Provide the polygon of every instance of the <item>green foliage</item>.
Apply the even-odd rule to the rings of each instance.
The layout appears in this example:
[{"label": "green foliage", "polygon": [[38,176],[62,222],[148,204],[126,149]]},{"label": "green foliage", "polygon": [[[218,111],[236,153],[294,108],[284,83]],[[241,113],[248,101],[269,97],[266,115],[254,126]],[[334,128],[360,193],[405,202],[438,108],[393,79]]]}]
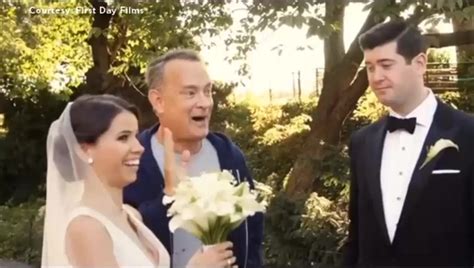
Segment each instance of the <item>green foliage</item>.
[{"label": "green foliage", "polygon": [[317,264],[334,265],[340,259],[340,252],[339,248],[345,235],[345,206],[347,202],[348,176],[348,159],[346,146],[330,148],[331,153],[322,168],[324,172],[323,183],[320,187],[322,193],[314,194],[308,199],[304,198],[296,202],[291,201],[281,194],[285,180],[292,167],[297,156],[309,131],[310,114],[314,109],[316,101],[292,102],[282,105],[260,106],[250,102],[237,104],[231,100],[229,91],[220,86],[215,88],[216,92],[214,100],[217,109],[214,115],[212,127],[228,134],[243,150],[253,174],[264,197],[270,204],[266,217],[266,226],[265,255],[267,267],[311,267]]},{"label": "green foliage", "polygon": [[35,195],[42,193],[38,190],[45,181],[46,163],[46,139],[48,130],[51,123],[58,117],[65,105],[64,101],[56,95],[43,90],[39,92],[37,97],[29,99],[24,99],[19,97],[8,100],[4,118],[5,124],[7,131],[6,135],[0,138],[0,205],[9,199],[14,203],[22,202]]},{"label": "green foliage", "polygon": [[[320,190],[309,197],[303,197],[299,200],[291,201],[281,192],[286,178],[292,167],[306,135],[308,134],[310,121],[308,116],[315,107],[315,102],[293,102],[283,105],[258,106],[252,103],[241,103],[237,104],[230,100],[229,94],[220,94],[215,100],[218,109],[214,116],[213,127],[225,132],[232,137],[243,150],[247,158],[248,163],[256,180],[262,183],[261,188],[266,188],[265,199],[271,203],[266,214],[265,255],[268,267],[295,267],[334,266],[340,261],[342,245],[346,236],[349,181],[349,159],[346,144],[351,134],[356,130],[381,118],[387,111],[377,100],[370,89],[360,100],[352,116],[347,119],[343,127],[341,145],[337,146],[326,145],[329,153],[320,168],[323,174],[317,187]],[[438,95],[441,99],[465,111],[473,111],[474,106],[469,95],[458,92],[451,92]]]},{"label": "green foliage", "polygon": [[[322,185],[318,185],[319,192],[296,200],[290,200],[281,192],[285,180],[293,165],[305,137],[308,133],[310,121],[308,116],[314,109],[315,101],[293,102],[283,105],[258,106],[252,103],[235,103],[232,99],[232,84],[216,83],[214,97],[216,107],[211,128],[228,133],[243,150],[261,193],[262,197],[270,203],[266,217],[265,248],[265,257],[268,267],[296,267],[335,266],[340,261],[342,245],[346,236],[349,170],[348,169],[347,140],[352,132],[376,120],[386,112],[377,102],[373,93],[367,93],[361,100],[353,115],[345,121],[342,138],[342,145],[328,148],[330,152],[320,168],[323,170]],[[58,116],[64,105],[63,101],[55,99],[54,95],[47,95],[30,102],[16,100],[12,102],[16,111],[21,111],[14,117],[6,115],[11,127],[8,131],[7,139],[0,140],[0,146],[4,146],[0,152],[5,152],[0,160],[1,168],[9,172],[8,179],[0,176],[1,189],[16,183],[26,176],[30,183],[37,178],[42,182],[44,178],[44,141],[49,123]],[[0,252],[0,257],[36,263],[40,245],[36,242],[30,248],[28,240],[40,241],[35,235],[42,233],[39,228],[31,238],[25,228],[31,217],[25,214],[33,211],[23,207],[34,207],[28,203],[18,207],[8,206],[0,207],[1,223],[8,227],[0,226],[2,231],[7,230],[0,239],[7,242]],[[466,95],[459,92],[452,92],[439,95],[442,99],[466,111],[474,111],[473,102]],[[12,124],[12,122],[28,122],[25,124]],[[20,166],[28,168],[20,170]],[[25,170],[31,171],[26,175]],[[39,200],[34,204],[43,202]]]},{"label": "green foliage", "polygon": [[[198,47],[196,36],[217,34],[232,23],[230,16],[223,9],[223,1],[213,1],[205,6],[189,2],[165,0],[151,4],[139,1],[115,1],[114,5],[128,5],[146,10],[143,15],[125,14],[113,18],[110,28],[103,31],[91,27],[92,15],[47,16],[29,15],[25,4],[0,2],[0,23],[2,27],[0,34],[0,92],[6,94],[5,127],[7,132],[0,136],[0,203],[10,200],[9,205],[0,207],[0,257],[38,263],[40,245],[38,237],[41,233],[36,214],[41,200],[14,206],[30,198],[44,194],[43,186],[45,175],[45,140],[50,123],[58,116],[71,92],[84,84],[84,76],[93,64],[87,37],[106,35],[112,62],[109,71],[118,76],[124,76],[133,73],[132,80],[141,82],[141,75],[150,57],[176,47]],[[345,210],[347,202],[348,170],[347,139],[354,130],[375,121],[386,112],[376,101],[375,97],[371,92],[362,98],[352,116],[344,124],[341,146],[328,147],[329,154],[320,167],[323,173],[317,194],[291,201],[281,194],[286,179],[308,134],[315,101],[292,102],[285,105],[259,106],[254,103],[236,103],[231,96],[232,84],[216,84],[214,115],[212,127],[231,136],[244,152],[254,176],[266,191],[265,198],[271,202],[267,217],[267,228],[265,250],[269,267],[309,267],[319,265],[334,265],[338,262],[347,224]],[[307,36],[325,37],[343,27],[339,22],[326,21],[324,15],[325,1],[262,1],[250,6],[248,16],[240,21],[242,28],[226,44],[238,44],[237,53],[231,60],[239,59],[256,45],[255,33],[268,28],[272,29],[285,25],[308,28]],[[395,6],[391,0],[370,1],[368,8],[376,8],[380,17],[395,16],[421,3],[414,11],[426,10],[432,24],[445,17],[436,15],[444,12],[448,17],[471,16],[473,8],[462,5],[461,1],[401,1]],[[442,94],[443,99],[463,110],[474,111],[472,96],[463,92]],[[74,8],[79,2],[47,2],[37,3],[37,7]],[[89,1],[78,1],[84,6]],[[49,90],[61,94],[49,94]]]},{"label": "green foliage", "polygon": [[428,68],[444,68],[441,66],[447,66],[445,65],[439,65],[437,64],[433,65],[429,65],[432,63],[438,63],[449,64],[450,60],[450,56],[449,52],[445,51],[440,51],[436,49],[429,49],[427,55]]},{"label": "green foliage", "polygon": [[[429,17],[425,23],[435,25],[442,21],[447,22],[451,19],[459,20],[468,19],[474,19],[474,6],[471,5],[468,0],[428,0],[430,1],[425,1],[424,5],[429,8],[435,11],[432,13],[438,13],[433,16]],[[411,0],[411,2],[417,2],[416,0]]]},{"label": "green foliage", "polygon": [[439,95],[440,98],[445,102],[456,108],[466,112],[473,113],[474,113],[474,92],[468,90],[466,91],[446,92]]},{"label": "green foliage", "polygon": [[126,6],[144,10],[142,15],[121,13],[121,16],[113,20],[109,31],[108,38],[110,44],[122,44],[122,48],[118,49],[111,71],[117,75],[123,75],[133,66],[139,68],[141,74],[143,74],[147,65],[151,58],[162,54],[172,48],[179,48],[177,47],[200,49],[194,37],[205,35],[213,36],[225,29],[232,23],[231,17],[224,8],[223,2],[217,1],[212,1],[208,4],[204,5],[200,5],[192,2],[166,1],[141,2],[129,1],[125,3],[114,3],[114,7]]},{"label": "green foliage", "polygon": [[[0,34],[0,52],[2,56],[0,60],[0,88],[13,97],[21,96],[26,98],[35,94],[40,89],[45,89],[49,87],[53,90],[59,92],[67,90],[66,85],[76,86],[81,83],[85,72],[91,65],[92,61],[86,40],[89,26],[89,21],[87,17],[71,14],[66,16],[56,15],[39,15],[29,14],[29,6],[18,3],[13,5],[3,1],[0,5],[0,23],[2,27]],[[73,3],[66,1],[34,5],[38,8],[48,7],[66,9],[75,7]]]},{"label": "green foliage", "polygon": [[0,242],[0,258],[6,260],[13,260],[31,264],[35,266],[39,266],[41,259],[42,236],[43,230],[43,216],[40,208],[44,204],[44,200],[38,199],[15,206],[9,205],[4,205],[0,206]]},{"label": "green foliage", "polygon": [[[339,1],[335,4],[331,1],[311,0],[307,1],[295,0],[276,0],[274,1],[256,1],[251,5],[246,5],[248,15],[240,20],[240,29],[230,38],[225,43],[230,46],[235,46],[236,54],[228,60],[244,60],[249,52],[255,48],[257,41],[255,37],[258,33],[267,30],[274,30],[286,26],[293,28],[306,29],[306,38],[315,37],[325,39],[333,33],[341,31],[344,27],[344,21],[332,18],[334,12],[325,12],[333,8],[340,8],[339,2],[346,6],[352,3],[365,3],[364,11],[374,10],[376,22],[383,22],[387,17],[394,18],[413,18],[413,22],[434,26],[443,21],[448,22],[452,19],[474,19],[474,6],[466,0],[404,0],[400,1],[384,0],[363,0]],[[239,71],[243,74],[247,74],[248,66],[244,63]],[[344,40],[349,45],[356,40]],[[301,46],[301,49],[311,49],[310,46]],[[334,55],[324,55],[328,58]]]},{"label": "green foliage", "polygon": [[474,87],[474,55],[473,55],[467,51],[458,51],[458,62],[460,62],[457,67],[458,75],[458,87],[463,91],[471,95],[472,90]]},{"label": "green foliage", "polygon": [[[224,1],[213,1],[205,6],[190,2],[170,1],[113,1],[111,8],[128,7],[143,11],[138,14],[123,12],[113,17],[108,28],[90,27],[94,15],[75,11],[77,7],[92,8],[89,1],[49,1],[37,3],[10,1],[0,3],[0,23],[2,27],[0,34],[0,52],[3,56],[0,60],[0,90],[8,96],[27,98],[36,94],[38,90],[48,90],[60,94],[67,100],[71,93],[86,82],[84,78],[93,79],[104,79],[96,76],[87,77],[87,72],[93,66],[90,39],[102,35],[107,37],[104,51],[109,51],[108,62],[94,63],[99,68],[107,67],[108,71],[139,87],[143,86],[143,74],[148,61],[152,58],[174,48],[182,47],[199,49],[197,36],[207,35],[212,36],[227,28],[232,22],[231,17],[224,8]],[[30,7],[39,8],[55,8],[71,11],[66,15],[30,14]],[[99,92],[103,88],[88,89],[92,92]],[[96,87],[102,83],[94,83]]]},{"label": "green foliage", "polygon": [[[0,34],[0,92],[6,99],[6,104],[1,107],[5,117],[1,130],[0,145],[0,203],[12,198],[20,202],[29,195],[36,192],[39,184],[44,180],[45,164],[44,150],[47,130],[50,124],[58,115],[73,92],[84,87],[85,79],[103,79],[99,77],[89,77],[88,72],[92,66],[92,56],[89,41],[91,37],[102,35],[107,37],[107,47],[110,53],[111,67],[108,71],[120,76],[126,76],[132,70],[137,74],[131,78],[141,82],[144,67],[152,55],[160,54],[172,48],[181,47],[198,48],[195,37],[205,34],[214,35],[231,23],[231,17],[225,11],[223,2],[215,1],[208,5],[200,5],[175,1],[159,1],[155,3],[130,1],[113,1],[114,7],[118,8],[122,5],[144,10],[143,14],[127,14],[123,12],[118,16],[114,16],[108,29],[103,30],[91,26],[93,15],[74,11],[76,7],[91,7],[89,1],[79,0],[67,2],[49,1],[38,3],[11,1],[0,3],[0,23],[2,27]],[[30,14],[30,7],[41,8],[55,8],[71,11],[66,15]],[[101,88],[90,90],[99,93]],[[142,72],[136,73],[137,68]]]},{"label": "green foliage", "polygon": [[378,102],[377,98],[371,89],[369,88],[365,94],[360,98],[356,107],[353,113],[353,120],[359,123],[359,125],[363,125],[375,122],[377,120],[387,113],[386,109],[383,105]]},{"label": "green foliage", "polygon": [[270,207],[266,215],[266,237],[265,245],[266,265],[269,267],[308,267],[335,266],[339,262],[341,255],[340,249],[342,247],[347,227],[347,217],[344,204],[339,204],[317,194],[313,193],[308,198],[304,197],[293,202],[283,194],[274,198]]}]

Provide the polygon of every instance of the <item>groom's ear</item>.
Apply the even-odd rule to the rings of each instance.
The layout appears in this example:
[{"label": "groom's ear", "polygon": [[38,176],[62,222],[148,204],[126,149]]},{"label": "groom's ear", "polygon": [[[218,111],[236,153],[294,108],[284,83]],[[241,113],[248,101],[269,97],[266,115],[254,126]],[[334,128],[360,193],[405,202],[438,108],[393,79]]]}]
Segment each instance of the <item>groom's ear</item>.
[{"label": "groom's ear", "polygon": [[427,66],[427,55],[424,53],[420,53],[412,59],[412,65],[414,66],[415,70],[418,74],[422,76],[425,74]]}]

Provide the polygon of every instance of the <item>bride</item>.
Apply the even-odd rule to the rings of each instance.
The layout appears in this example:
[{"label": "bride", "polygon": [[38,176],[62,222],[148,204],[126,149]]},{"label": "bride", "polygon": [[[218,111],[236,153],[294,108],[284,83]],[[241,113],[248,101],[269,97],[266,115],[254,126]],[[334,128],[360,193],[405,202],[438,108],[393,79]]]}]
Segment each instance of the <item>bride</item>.
[{"label": "bride", "polygon": [[[47,140],[48,166],[47,175],[47,192],[42,261],[42,267],[64,266],[69,267],[170,267],[170,256],[162,244],[147,227],[143,224],[139,213],[131,207],[123,204],[122,199],[123,188],[135,180],[139,162],[143,149],[136,137],[138,130],[137,110],[121,98],[110,95],[83,96],[68,104],[59,119],[52,123]],[[191,259],[187,267],[225,267],[235,262],[232,252],[230,242],[225,242],[203,252],[199,250]]]}]

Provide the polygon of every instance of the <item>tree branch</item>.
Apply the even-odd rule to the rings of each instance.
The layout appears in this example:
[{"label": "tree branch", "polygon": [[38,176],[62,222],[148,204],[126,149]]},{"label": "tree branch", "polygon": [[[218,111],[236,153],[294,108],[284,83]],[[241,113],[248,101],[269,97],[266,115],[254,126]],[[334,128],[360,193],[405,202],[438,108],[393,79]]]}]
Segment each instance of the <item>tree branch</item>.
[{"label": "tree branch", "polygon": [[[352,42],[347,52],[342,60],[335,66],[334,71],[330,73],[327,77],[329,81],[337,79],[341,82],[339,82],[338,91],[342,91],[348,87],[353,79],[362,61],[363,57],[363,53],[360,48],[358,41],[358,37],[365,32],[371,28],[376,25],[376,10],[372,8],[359,32]],[[341,74],[341,69],[343,71]]]},{"label": "tree branch", "polygon": [[472,36],[474,36],[474,30],[468,30],[466,31],[462,31],[450,33],[433,33],[425,34],[424,36],[427,43],[428,47],[433,48],[440,48],[450,46],[456,46],[472,44],[473,41]]},{"label": "tree branch", "polygon": [[[349,87],[356,73],[359,68],[363,58],[363,53],[360,48],[358,42],[358,37],[377,23],[376,18],[376,9],[372,8],[367,17],[356,38],[352,42],[347,52],[341,61],[336,64],[332,69],[324,74],[323,81],[323,88],[317,107],[313,113],[313,118],[328,117],[337,106],[338,97],[345,89]],[[313,120],[312,127],[318,123],[317,120]]]},{"label": "tree branch", "polygon": [[364,68],[359,70],[356,77],[349,87],[345,90],[340,93],[346,95],[343,97],[341,96],[337,106],[335,110],[336,110],[336,114],[340,114],[342,116],[346,117],[355,109],[357,102],[367,89],[368,87],[368,79],[366,71],[366,68]]},{"label": "tree branch", "polygon": [[120,49],[126,46],[128,40],[127,36],[128,26],[124,21],[118,18],[116,23],[118,30],[118,32],[113,42],[110,46],[110,64],[113,65],[116,59],[118,53]]},{"label": "tree branch", "polygon": [[413,13],[406,21],[411,24],[416,25],[420,24],[420,23],[431,15],[435,14],[437,10],[428,8],[424,5],[420,5],[416,7]]},{"label": "tree branch", "polygon": [[340,24],[340,29],[331,32],[328,37],[324,39],[325,70],[330,70],[334,65],[342,60],[345,54],[344,42],[343,38],[344,26],[344,21],[345,5],[344,0],[326,0],[325,17],[325,22],[328,24]]}]

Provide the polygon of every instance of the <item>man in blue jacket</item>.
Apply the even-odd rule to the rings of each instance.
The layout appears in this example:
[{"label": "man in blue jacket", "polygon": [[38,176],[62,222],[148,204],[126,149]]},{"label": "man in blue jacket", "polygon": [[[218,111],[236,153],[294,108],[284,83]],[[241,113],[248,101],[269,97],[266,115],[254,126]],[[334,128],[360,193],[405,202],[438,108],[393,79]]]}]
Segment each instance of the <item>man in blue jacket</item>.
[{"label": "man in blue jacket", "polygon": [[[188,152],[186,167],[186,174],[193,176],[197,176],[204,172],[210,172],[224,170],[230,170],[239,181],[248,181],[252,189],[254,184],[241,150],[224,134],[209,132],[209,123],[213,106],[212,91],[212,85],[204,64],[196,52],[188,50],[174,50],[150,63],[147,70],[146,79],[149,88],[148,97],[155,113],[161,122],[139,134],[139,139],[145,150],[140,161],[137,180],[124,190],[124,201],[138,209],[142,216],[145,224],[149,227],[165,246],[172,257],[173,268],[184,267],[194,253],[201,247],[201,242],[181,228],[172,233],[169,229],[169,219],[167,215],[167,208],[162,202],[164,194],[165,182],[163,177],[164,157],[163,134],[165,128],[169,129],[173,136],[174,146],[177,161],[181,161],[184,152]],[[249,218],[230,235],[229,239],[233,244],[233,252],[237,259],[236,264],[240,267],[262,267],[263,213],[258,213]]]}]

